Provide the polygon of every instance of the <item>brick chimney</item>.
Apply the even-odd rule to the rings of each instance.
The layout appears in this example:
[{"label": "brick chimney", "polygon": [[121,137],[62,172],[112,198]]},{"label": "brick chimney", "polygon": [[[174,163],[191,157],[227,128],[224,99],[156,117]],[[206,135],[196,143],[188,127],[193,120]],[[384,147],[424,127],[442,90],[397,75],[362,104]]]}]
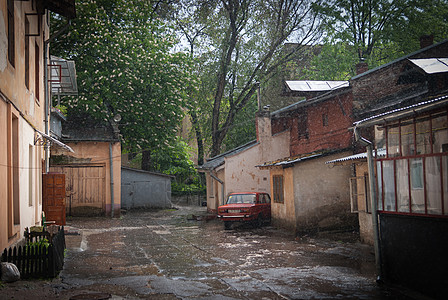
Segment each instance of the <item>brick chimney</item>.
[{"label": "brick chimney", "polygon": [[434,40],[434,36],[432,34],[430,35],[424,35],[420,36],[420,48],[422,49],[427,47],[433,45]]},{"label": "brick chimney", "polygon": [[265,110],[257,112],[256,117],[256,131],[257,141],[260,142],[265,138],[271,136],[271,125],[270,114],[269,110],[265,109]]},{"label": "brick chimney", "polygon": [[368,71],[368,64],[363,60],[360,61],[360,62],[356,64],[356,74],[358,75],[367,71]]}]

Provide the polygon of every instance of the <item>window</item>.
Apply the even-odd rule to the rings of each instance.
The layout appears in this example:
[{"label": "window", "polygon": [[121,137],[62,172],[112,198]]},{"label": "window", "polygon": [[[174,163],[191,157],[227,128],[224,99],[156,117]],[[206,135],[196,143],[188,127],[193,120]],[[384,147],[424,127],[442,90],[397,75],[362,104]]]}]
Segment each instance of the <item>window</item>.
[{"label": "window", "polygon": [[39,96],[40,90],[39,91],[40,85],[39,87],[40,79],[40,75],[39,77],[40,71],[39,67],[40,59],[40,53],[38,44],[36,42],[35,47],[35,96],[37,100],[39,100]]},{"label": "window", "polygon": [[445,108],[440,110],[406,119],[387,125],[386,137],[388,154],[386,158],[377,158],[377,168],[378,206],[379,210],[398,213],[426,215],[448,215],[448,166],[447,146],[448,136],[448,112]]},{"label": "window", "polygon": [[421,157],[420,159],[412,159],[411,162],[411,188],[414,189],[423,189],[423,165]]},{"label": "window", "polygon": [[283,176],[281,175],[274,175],[273,178],[273,199],[275,203],[284,203],[283,184]]},{"label": "window", "polygon": [[371,209],[371,205],[369,192],[368,179],[368,175],[364,173],[364,176],[353,177],[349,179],[350,183],[350,190],[351,208],[351,212],[354,213],[362,212],[366,212],[370,213]]},{"label": "window", "polygon": [[14,0],[9,0],[7,1],[7,5],[8,31],[8,59],[10,63],[14,68],[15,65],[15,38],[14,34],[15,34],[14,13]]},{"label": "window", "polygon": [[329,114],[325,113],[323,114],[322,115],[322,123],[324,127],[328,126],[328,115]]}]

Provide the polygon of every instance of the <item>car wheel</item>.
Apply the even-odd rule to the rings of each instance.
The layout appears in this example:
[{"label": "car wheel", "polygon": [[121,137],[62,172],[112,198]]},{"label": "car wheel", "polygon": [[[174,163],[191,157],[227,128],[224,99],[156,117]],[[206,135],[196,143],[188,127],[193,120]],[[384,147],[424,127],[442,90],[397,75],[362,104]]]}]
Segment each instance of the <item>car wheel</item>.
[{"label": "car wheel", "polygon": [[232,225],[230,221],[225,221],[224,224],[225,231],[226,230],[232,229],[231,228]]},{"label": "car wheel", "polygon": [[254,226],[257,228],[258,228],[262,227],[263,223],[263,220],[261,214],[259,214],[257,218],[254,222]]}]

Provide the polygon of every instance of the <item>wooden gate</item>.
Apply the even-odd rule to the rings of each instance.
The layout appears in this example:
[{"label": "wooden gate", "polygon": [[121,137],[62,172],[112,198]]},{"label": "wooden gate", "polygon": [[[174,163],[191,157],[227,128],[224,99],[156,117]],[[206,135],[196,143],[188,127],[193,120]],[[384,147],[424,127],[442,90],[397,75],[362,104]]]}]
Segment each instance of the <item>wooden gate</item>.
[{"label": "wooden gate", "polygon": [[69,215],[79,215],[104,214],[105,210],[106,176],[105,167],[100,165],[77,165],[75,166],[52,166],[50,170],[57,172],[64,173],[66,176],[66,182],[65,186],[66,192],[66,209]]},{"label": "wooden gate", "polygon": [[43,210],[46,217],[46,221],[54,221],[58,225],[65,225],[66,221],[65,217],[66,213],[65,208],[66,208],[65,197],[66,197],[65,190],[65,174],[51,173],[41,175],[43,176]]}]

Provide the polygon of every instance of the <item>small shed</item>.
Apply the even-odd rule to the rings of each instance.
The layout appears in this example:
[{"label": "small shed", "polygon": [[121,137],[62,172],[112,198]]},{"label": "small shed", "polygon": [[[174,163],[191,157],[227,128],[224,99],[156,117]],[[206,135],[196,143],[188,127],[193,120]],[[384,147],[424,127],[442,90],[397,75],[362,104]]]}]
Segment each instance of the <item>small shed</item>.
[{"label": "small shed", "polygon": [[123,209],[142,208],[169,208],[172,206],[171,199],[171,180],[174,176],[127,167],[121,166],[121,206]]}]

